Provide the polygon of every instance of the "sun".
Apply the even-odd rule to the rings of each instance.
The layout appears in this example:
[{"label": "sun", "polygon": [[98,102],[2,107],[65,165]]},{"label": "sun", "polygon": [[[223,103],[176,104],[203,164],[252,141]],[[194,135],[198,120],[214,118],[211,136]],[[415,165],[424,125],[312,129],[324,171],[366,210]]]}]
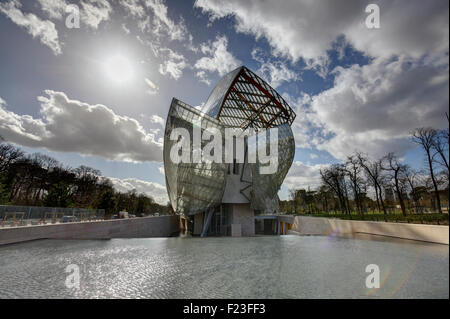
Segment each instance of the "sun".
[{"label": "sun", "polygon": [[132,79],[134,71],[129,59],[121,55],[114,55],[106,60],[104,64],[105,69],[107,77],[114,82],[119,83],[124,83],[128,82]]}]

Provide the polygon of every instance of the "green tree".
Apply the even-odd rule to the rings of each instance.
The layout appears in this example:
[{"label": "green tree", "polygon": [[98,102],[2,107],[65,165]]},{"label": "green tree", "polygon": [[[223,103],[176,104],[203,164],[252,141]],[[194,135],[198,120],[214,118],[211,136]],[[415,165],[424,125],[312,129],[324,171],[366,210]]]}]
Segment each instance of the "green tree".
[{"label": "green tree", "polygon": [[43,202],[44,206],[49,207],[68,207],[72,202],[72,197],[69,186],[64,182],[59,182],[51,187],[47,194],[44,197]]},{"label": "green tree", "polygon": [[114,192],[112,189],[107,189],[106,191],[102,193],[99,199],[97,206],[98,209],[104,209],[105,211],[105,215],[109,215],[110,217],[113,213],[114,215],[114,211],[116,204],[116,200]]}]

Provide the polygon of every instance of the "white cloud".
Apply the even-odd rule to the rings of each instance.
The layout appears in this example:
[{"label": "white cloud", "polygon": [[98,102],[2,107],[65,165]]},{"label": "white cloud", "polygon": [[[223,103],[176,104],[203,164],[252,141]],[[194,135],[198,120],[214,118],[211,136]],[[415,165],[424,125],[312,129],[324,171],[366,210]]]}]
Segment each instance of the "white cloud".
[{"label": "white cloud", "polygon": [[303,163],[299,161],[295,161],[292,165],[284,181],[283,185],[290,189],[306,189],[311,186],[311,190],[317,188],[321,183],[320,170],[328,165],[315,164],[317,165],[308,165]]},{"label": "white cloud", "polygon": [[162,161],[162,143],[155,140],[155,134],[147,132],[138,121],[130,117],[117,115],[108,107],[100,104],[92,105],[68,98],[65,93],[46,90],[45,94],[49,97],[39,96],[38,100],[41,104],[41,118],[34,118],[28,115],[19,115],[0,107],[0,135],[10,142],[30,147],[43,147],[53,151],[74,152],[85,155],[98,156],[111,160],[144,162],[145,161]]},{"label": "white cloud", "polygon": [[318,157],[318,155],[313,153],[312,153],[309,155],[311,159],[317,159]]},{"label": "white cloud", "polygon": [[124,31],[126,34],[130,34],[131,31],[130,30],[126,25],[124,22],[121,26]]},{"label": "white cloud", "polygon": [[263,78],[264,78],[269,82],[272,87],[276,88],[284,82],[290,82],[295,81],[300,79],[298,74],[287,67],[286,64],[280,61],[270,61],[269,59],[265,59],[261,49],[254,49],[251,54],[253,59],[259,62],[261,65],[257,72],[261,74]]},{"label": "white cloud", "polygon": [[141,18],[145,15],[145,8],[141,5],[139,0],[119,0],[119,4],[125,8],[125,9],[131,16]]},{"label": "white cloud", "polygon": [[151,95],[157,94],[159,90],[159,87],[157,85],[147,78],[144,79],[144,80],[146,84],[147,84],[149,88],[146,92],[150,94]]},{"label": "white cloud", "polygon": [[159,172],[164,176],[165,174],[164,166],[159,166],[161,167],[158,167]]},{"label": "white cloud", "polygon": [[306,69],[313,69],[323,77],[327,75],[330,62],[327,51],[334,47],[342,59],[343,47],[349,45],[371,59],[369,64],[364,66],[354,65],[347,69],[339,67],[334,70],[334,87],[313,96],[305,94],[296,99],[292,98],[288,102],[295,108],[297,117],[292,127],[295,135],[297,147],[314,147],[327,151],[338,159],[344,159],[346,155],[357,149],[376,157],[395,150],[401,156],[413,146],[409,140],[409,131],[418,126],[432,126],[441,129],[445,124],[444,112],[448,109],[448,63],[449,34],[448,30],[449,8],[448,1],[433,0],[425,2],[417,0],[407,1],[378,0],[381,16],[381,29],[368,29],[365,25],[367,1],[342,2],[331,0],[317,1],[289,0],[281,2],[260,1],[256,0],[244,1],[233,0],[225,2],[210,0],[197,0],[194,5],[210,15],[211,21],[225,17],[234,17],[236,31],[253,35],[257,38],[266,38],[273,49],[274,54],[289,58],[294,62],[302,58],[306,65]]},{"label": "white cloud", "polygon": [[20,9],[21,5],[18,1],[12,0],[4,3],[0,3],[0,11],[4,14],[16,24],[19,26],[24,27],[33,38],[40,38],[41,43],[49,47],[56,56],[62,53],[61,46],[58,36],[58,33],[53,22],[47,20],[43,20],[31,13],[24,14]]},{"label": "white cloud", "polygon": [[154,14],[153,21],[153,25],[152,32],[158,36],[162,36],[162,31],[169,36],[171,40],[184,40],[187,38],[188,34],[186,27],[182,19],[178,24],[169,18],[168,13],[168,9],[164,2],[160,0],[146,0],[145,5],[152,10]]},{"label": "white cloud", "polygon": [[90,27],[94,29],[97,29],[99,25],[102,21],[106,21],[109,20],[110,14],[112,12],[112,8],[107,0],[92,0],[88,2],[82,1],[81,3],[82,11],[80,15],[81,20]]},{"label": "white cloud", "polygon": [[397,152],[400,156],[413,147],[409,139],[409,132],[416,127],[428,126],[440,128],[446,125],[445,113],[448,109],[449,99],[448,87],[449,83],[448,65],[425,64],[421,62],[404,58],[395,60],[376,60],[372,64],[363,66],[354,65],[347,69],[339,67],[335,70],[336,74],[334,87],[311,98],[310,105],[312,112],[311,120],[322,127],[324,132],[334,136],[330,139],[318,143],[318,149],[326,150],[335,157],[339,159],[344,159],[346,155],[356,150],[360,150],[368,153],[375,158],[390,152]]},{"label": "white cloud", "polygon": [[135,178],[131,178],[121,179],[112,177],[108,177],[112,182],[115,189],[121,192],[125,192],[130,191],[135,189],[137,193],[143,193],[151,197],[158,203],[162,205],[166,205],[169,200],[166,189],[163,185],[153,182],[140,180]]},{"label": "white cloud", "polygon": [[164,48],[159,50],[160,53],[168,52],[164,54],[165,60],[159,67],[159,72],[163,75],[168,75],[177,80],[182,76],[184,68],[189,67],[184,56],[175,52],[168,48]]},{"label": "white cloud", "polygon": [[5,100],[0,97],[0,106],[6,105],[6,104]]},{"label": "white cloud", "polygon": [[304,93],[296,99],[287,94],[283,94],[283,97],[296,113],[296,117],[291,126],[294,135],[296,147],[310,149],[323,142],[324,138],[322,132],[322,128],[319,123],[316,113],[312,111],[310,105],[312,97]]},{"label": "white cloud", "polygon": [[209,86],[211,84],[211,80],[208,79],[207,74],[205,71],[199,71],[194,75],[199,78],[200,82],[203,82]]},{"label": "white cloud", "polygon": [[203,57],[196,61],[194,68],[200,70],[196,75],[203,81],[207,84],[207,80],[205,77],[205,72],[216,72],[222,76],[239,66],[242,63],[231,54],[227,49],[228,43],[226,36],[217,36],[215,41],[202,44],[201,49],[202,53],[208,55],[208,56]]},{"label": "white cloud", "polygon": [[337,1],[333,0],[311,1],[305,0],[267,1],[251,0],[247,1],[233,0],[226,1],[212,0],[196,0],[195,6],[201,8],[204,13],[209,13],[211,21],[225,17],[234,17],[236,31],[251,34],[258,38],[262,37],[266,38],[276,54],[289,57],[294,61],[303,58],[308,65],[325,65],[327,61],[327,52],[339,36],[344,35],[346,40],[357,49],[373,57],[387,57],[398,54],[403,54],[418,58],[426,54],[433,54],[437,52],[448,51],[448,22],[449,18],[448,1],[433,0],[424,2],[419,0],[401,1],[382,0],[377,2],[380,8],[381,20],[381,29],[367,29],[364,22],[368,14],[364,11],[369,1]]},{"label": "white cloud", "polygon": [[[81,24],[84,24],[93,29],[97,29],[101,22],[109,20],[112,9],[110,3],[106,0],[91,0],[87,1],[82,1],[79,3]],[[61,20],[65,17],[66,13],[66,9],[68,5],[73,3],[67,2],[64,0],[38,0],[41,6],[41,9],[48,14],[51,19]]]},{"label": "white cloud", "polygon": [[154,123],[161,125],[163,127],[165,126],[165,122],[163,118],[157,115],[152,115],[151,118],[151,122]]},{"label": "white cloud", "polygon": [[63,15],[68,4],[65,0],[38,0],[41,6],[42,11],[46,12],[51,19],[57,19],[59,20],[63,18]]}]

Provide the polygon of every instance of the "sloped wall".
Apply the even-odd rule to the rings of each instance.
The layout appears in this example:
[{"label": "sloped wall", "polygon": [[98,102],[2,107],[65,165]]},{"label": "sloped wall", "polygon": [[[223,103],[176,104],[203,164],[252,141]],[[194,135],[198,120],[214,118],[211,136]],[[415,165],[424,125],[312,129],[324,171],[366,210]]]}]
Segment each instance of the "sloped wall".
[{"label": "sloped wall", "polygon": [[179,231],[179,216],[156,216],[152,217],[147,217],[126,219],[86,222],[54,224],[38,226],[16,227],[0,228],[0,245],[39,239],[99,239],[124,238],[167,237]]},{"label": "sloped wall", "polygon": [[427,225],[381,222],[342,220],[316,217],[296,216],[294,219],[294,225],[291,233],[302,235],[320,235],[362,233],[385,236],[407,239],[423,241],[442,244],[449,244],[449,226]]}]

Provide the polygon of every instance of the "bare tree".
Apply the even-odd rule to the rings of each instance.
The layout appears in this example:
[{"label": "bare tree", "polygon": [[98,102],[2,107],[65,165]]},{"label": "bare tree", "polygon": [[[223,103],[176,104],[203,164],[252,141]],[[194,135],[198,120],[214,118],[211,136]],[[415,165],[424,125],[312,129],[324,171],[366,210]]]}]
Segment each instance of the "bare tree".
[{"label": "bare tree", "polygon": [[350,180],[352,191],[353,191],[354,199],[358,213],[363,214],[362,200],[361,196],[363,185],[363,181],[361,177],[361,166],[359,160],[356,155],[352,155],[347,157],[347,161],[345,164],[345,170]]},{"label": "bare tree", "polygon": [[438,212],[442,214],[441,204],[440,200],[439,191],[436,178],[434,173],[433,166],[433,162],[434,158],[437,153],[433,152],[434,148],[433,146],[436,142],[435,141],[437,137],[437,131],[432,128],[416,128],[412,133],[412,138],[414,142],[422,146],[426,154],[429,169],[430,177],[432,181],[435,193],[438,208]]},{"label": "bare tree", "polygon": [[419,208],[420,194],[417,189],[420,184],[419,177],[419,172],[415,170],[408,165],[405,165],[403,174],[405,179],[405,181],[408,185],[410,190],[410,195],[413,201],[414,209],[415,212],[417,212]]},{"label": "bare tree", "polygon": [[0,143],[0,174],[5,172],[12,163],[22,158],[23,158],[24,154],[21,150],[8,143]]},{"label": "bare tree", "polygon": [[345,171],[342,164],[334,164],[328,168],[322,169],[320,171],[322,182],[327,186],[335,193],[338,198],[340,206],[341,212],[350,214],[350,209],[348,206],[348,200],[345,179]]},{"label": "bare tree", "polygon": [[386,155],[383,159],[383,164],[382,169],[392,172],[391,179],[393,179],[397,197],[400,204],[401,209],[404,216],[406,216],[406,209],[403,196],[403,189],[401,180],[403,176],[404,172],[406,168],[404,164],[400,164],[396,156],[391,152]]},{"label": "bare tree", "polygon": [[382,180],[381,167],[381,160],[371,162],[364,154],[358,153],[355,155],[358,159],[362,168],[363,168],[369,181],[369,184],[371,184],[375,191],[378,209],[380,212],[380,205],[384,214],[387,214],[385,205],[383,200],[382,191],[381,187],[383,182]]},{"label": "bare tree", "polygon": [[449,141],[449,137],[448,128],[447,130],[443,130],[437,131],[435,138],[432,141],[432,147],[437,154],[439,155],[440,159],[438,163],[445,167],[448,172],[449,168],[449,164],[446,155],[448,152]]}]

